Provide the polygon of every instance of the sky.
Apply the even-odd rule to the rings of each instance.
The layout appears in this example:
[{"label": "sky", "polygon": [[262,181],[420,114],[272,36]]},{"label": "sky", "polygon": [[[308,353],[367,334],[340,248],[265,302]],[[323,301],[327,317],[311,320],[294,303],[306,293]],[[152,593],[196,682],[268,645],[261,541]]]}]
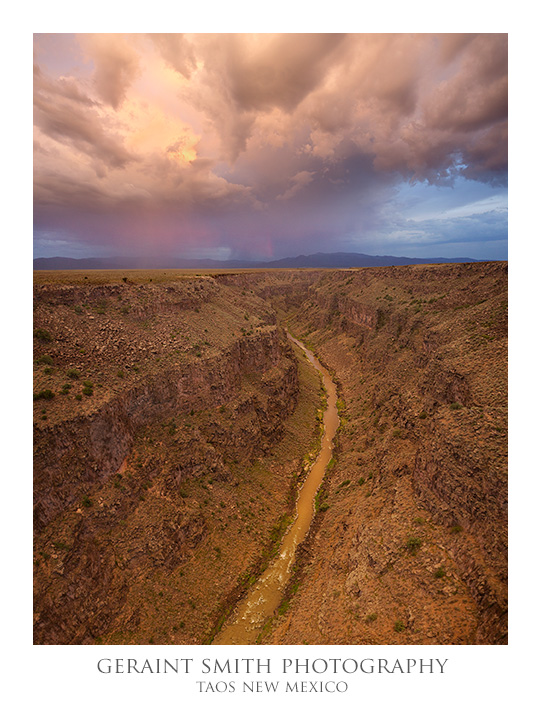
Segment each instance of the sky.
[{"label": "sky", "polygon": [[468,257],[484,260],[507,259],[507,34],[298,34],[34,34],[34,257],[76,257],[167,254],[183,257],[262,260],[318,252],[350,252],[417,257]]}]

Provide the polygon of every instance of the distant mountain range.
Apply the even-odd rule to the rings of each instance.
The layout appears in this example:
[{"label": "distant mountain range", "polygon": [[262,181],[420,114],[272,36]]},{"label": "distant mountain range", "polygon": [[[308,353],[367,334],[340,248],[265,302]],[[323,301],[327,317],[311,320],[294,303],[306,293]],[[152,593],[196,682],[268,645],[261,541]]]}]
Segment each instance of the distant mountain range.
[{"label": "distant mountain range", "polygon": [[188,259],[164,256],[152,257],[135,257],[77,258],[55,257],[34,259],[33,266],[35,270],[137,269],[238,269],[287,268],[348,268],[394,266],[422,264],[460,263],[477,262],[470,258],[416,258],[385,256],[374,256],[358,253],[318,253],[310,255],[302,255],[270,261],[227,260],[223,261],[208,259]]}]

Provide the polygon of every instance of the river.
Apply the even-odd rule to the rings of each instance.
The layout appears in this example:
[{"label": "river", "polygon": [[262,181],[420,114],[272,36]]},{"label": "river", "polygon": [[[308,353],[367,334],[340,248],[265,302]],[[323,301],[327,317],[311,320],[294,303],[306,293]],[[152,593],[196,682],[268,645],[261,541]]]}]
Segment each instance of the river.
[{"label": "river", "polygon": [[284,589],[290,577],[297,547],[304,540],[314,516],[315,498],[329,462],[332,458],[333,440],[339,425],[336,387],[329,373],[303,344],[288,333],[288,338],[303,351],[309,362],[318,370],[322,377],[327,396],[327,405],[323,417],[323,434],[319,454],[310,469],[297,498],[295,519],[283,538],[278,556],[259,578],[250,590],[248,594],[238,605],[229,619],[214,640],[212,644],[254,644],[264,624],[274,613],[282,601]]}]

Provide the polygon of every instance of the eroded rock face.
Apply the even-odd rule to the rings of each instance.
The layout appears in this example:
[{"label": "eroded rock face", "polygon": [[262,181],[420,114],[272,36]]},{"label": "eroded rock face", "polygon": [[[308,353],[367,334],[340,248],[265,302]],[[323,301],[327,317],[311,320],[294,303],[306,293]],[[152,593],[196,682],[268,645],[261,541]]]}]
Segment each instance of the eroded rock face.
[{"label": "eroded rock face", "polygon": [[295,367],[286,351],[287,345],[276,327],[268,327],[233,343],[228,349],[206,359],[169,368],[149,376],[142,382],[119,394],[91,412],[50,427],[35,430],[35,482],[35,530],[39,532],[48,522],[82,495],[87,487],[96,482],[103,482],[116,473],[132,446],[135,434],[142,427],[175,414],[217,407],[229,403],[239,395],[245,376],[257,374],[260,392],[244,400],[245,410],[254,413],[253,422],[242,430],[247,448],[262,450],[278,437],[282,416],[291,412],[294,405],[297,381]]}]

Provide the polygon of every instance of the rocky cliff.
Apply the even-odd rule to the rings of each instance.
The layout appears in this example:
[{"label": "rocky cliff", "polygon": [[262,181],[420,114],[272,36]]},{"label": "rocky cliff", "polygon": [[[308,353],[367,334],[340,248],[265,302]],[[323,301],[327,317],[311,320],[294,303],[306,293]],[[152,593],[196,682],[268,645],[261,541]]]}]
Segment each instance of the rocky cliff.
[{"label": "rocky cliff", "polygon": [[[35,450],[34,473],[36,553],[35,642],[58,643],[91,643],[114,627],[138,626],[141,597],[129,598],[130,588],[155,584],[154,571],[173,573],[212,533],[210,513],[216,512],[216,497],[207,513],[208,498],[199,498],[203,488],[223,486],[219,508],[234,504],[232,495],[254,492],[249,482],[239,494],[238,467],[247,467],[275,446],[284,435],[284,422],[295,410],[299,391],[297,361],[282,331],[273,322],[272,313],[246,295],[234,295],[210,279],[189,278],[176,286],[46,286],[35,291]],[[267,535],[256,540],[247,539],[240,563],[246,571],[267,542]],[[280,500],[267,517],[270,524],[285,510],[290,483],[288,478],[277,491]],[[237,583],[237,575],[226,583],[230,592]],[[210,599],[209,614],[217,607]],[[200,486],[188,492],[190,483]],[[200,626],[199,641],[205,634]]]},{"label": "rocky cliff", "polygon": [[295,333],[310,343],[341,384],[343,411],[337,462],[326,482],[325,512],[319,515],[301,566],[306,580],[297,585],[288,611],[267,639],[274,642],[475,643],[500,643],[506,641],[507,533],[507,312],[506,263],[485,263],[468,265],[419,267],[325,273],[315,282],[301,305],[289,311],[289,324]]}]

